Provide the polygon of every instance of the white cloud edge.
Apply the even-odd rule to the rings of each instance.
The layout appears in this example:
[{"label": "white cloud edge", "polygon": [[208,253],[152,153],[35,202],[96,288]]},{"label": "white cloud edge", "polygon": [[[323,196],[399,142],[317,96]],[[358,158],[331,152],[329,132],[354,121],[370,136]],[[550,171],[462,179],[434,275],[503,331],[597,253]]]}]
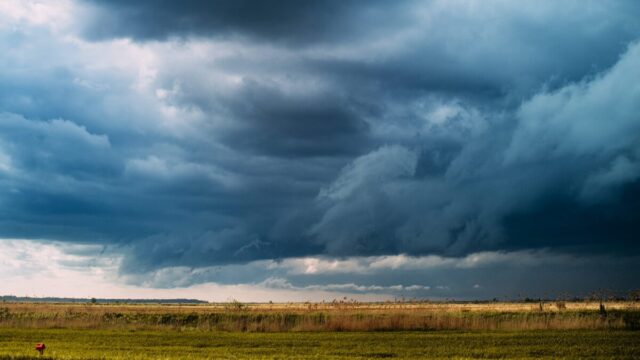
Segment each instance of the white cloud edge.
[{"label": "white cloud edge", "polygon": [[[80,244],[41,240],[0,239],[0,291],[3,295],[123,298],[196,298],[211,301],[227,301],[234,298],[243,301],[285,301],[328,300],[347,296],[361,301],[382,300],[390,299],[400,293],[408,295],[433,291],[447,292],[451,288],[445,284],[405,284],[399,283],[391,285],[361,284],[348,280],[343,283],[329,282],[324,284],[294,285],[286,276],[309,276],[333,274],[375,275],[391,271],[445,269],[471,269],[496,265],[521,266],[534,266],[581,261],[573,256],[550,253],[546,250],[533,250],[509,252],[480,252],[460,258],[449,258],[432,255],[417,257],[398,255],[336,259],[316,257],[294,258],[279,261],[269,260],[254,261],[243,265],[232,265],[272,273],[266,280],[255,283],[222,284],[213,282],[194,284],[189,279],[210,271],[213,267],[190,268],[184,267],[169,267],[138,275],[134,278],[118,272],[123,256],[118,250],[98,244]],[[473,289],[480,289],[482,284],[474,284]]]}]

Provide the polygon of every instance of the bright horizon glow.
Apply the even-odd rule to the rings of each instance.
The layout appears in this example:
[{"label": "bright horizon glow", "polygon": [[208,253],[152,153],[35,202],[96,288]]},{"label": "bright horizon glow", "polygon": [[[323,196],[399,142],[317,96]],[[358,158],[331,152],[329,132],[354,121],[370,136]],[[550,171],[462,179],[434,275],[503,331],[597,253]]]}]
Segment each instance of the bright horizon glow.
[{"label": "bright horizon glow", "polygon": [[[475,282],[467,285],[467,295],[462,297],[451,296],[452,290],[463,292],[456,283],[441,283],[401,285],[397,284],[388,285],[324,282],[318,284],[316,279],[347,274],[358,275],[365,281],[374,280],[382,274],[407,274],[420,273],[449,274],[457,272],[481,272],[487,269],[498,269],[502,272],[520,272],[522,277],[533,276],[542,269],[558,266],[570,261],[598,273],[616,265],[605,258],[581,257],[550,254],[544,251],[496,252],[475,253],[461,258],[449,258],[431,255],[419,257],[402,255],[346,258],[338,259],[305,257],[285,259],[278,261],[256,261],[245,264],[192,269],[182,267],[164,268],[135,275],[119,273],[122,254],[99,245],[11,239],[1,239],[0,247],[0,294],[30,297],[44,297],[150,299],[186,298],[215,302],[239,301],[252,302],[330,301],[346,297],[360,301],[383,301],[401,297],[437,300],[448,299],[470,300],[486,298],[480,291],[492,285],[481,273]],[[216,283],[215,278],[225,279],[225,274],[234,274],[246,271],[250,276],[245,280],[234,278],[245,283],[230,284]],[[288,278],[307,281],[308,285],[293,285]],[[618,260],[622,265],[640,260],[632,257]],[[250,280],[259,273],[265,279],[256,283]],[[505,298],[516,299],[520,294],[505,294]]]}]

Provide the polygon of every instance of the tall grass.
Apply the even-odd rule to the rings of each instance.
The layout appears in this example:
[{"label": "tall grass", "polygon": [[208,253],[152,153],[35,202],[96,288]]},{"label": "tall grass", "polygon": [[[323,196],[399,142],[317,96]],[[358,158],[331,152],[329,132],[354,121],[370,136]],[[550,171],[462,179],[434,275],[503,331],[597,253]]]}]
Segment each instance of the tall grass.
[{"label": "tall grass", "polygon": [[0,303],[0,327],[22,328],[149,329],[174,328],[192,328],[226,331],[274,332],[289,331],[383,331],[406,330],[525,330],[548,329],[640,329],[640,308],[636,302],[605,303],[608,310],[607,317],[600,316],[598,303],[569,302],[540,304],[522,303],[487,303],[479,304],[463,303],[353,303],[297,304],[241,304],[234,302],[230,304],[202,305],[128,305]]}]

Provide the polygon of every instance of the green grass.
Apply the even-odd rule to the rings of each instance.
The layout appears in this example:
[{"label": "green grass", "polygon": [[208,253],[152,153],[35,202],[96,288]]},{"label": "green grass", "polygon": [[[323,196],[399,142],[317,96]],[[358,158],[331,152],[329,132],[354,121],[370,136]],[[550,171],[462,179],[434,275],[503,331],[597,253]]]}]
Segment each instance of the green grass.
[{"label": "green grass", "polygon": [[369,358],[430,359],[640,359],[640,332],[619,330],[566,330],[479,332],[446,331],[430,332],[308,332],[262,333],[223,332],[196,330],[92,330],[70,329],[18,329],[2,328],[0,332],[0,359],[39,359],[33,348],[36,342],[44,341],[48,348],[44,358],[51,359],[364,359]]}]

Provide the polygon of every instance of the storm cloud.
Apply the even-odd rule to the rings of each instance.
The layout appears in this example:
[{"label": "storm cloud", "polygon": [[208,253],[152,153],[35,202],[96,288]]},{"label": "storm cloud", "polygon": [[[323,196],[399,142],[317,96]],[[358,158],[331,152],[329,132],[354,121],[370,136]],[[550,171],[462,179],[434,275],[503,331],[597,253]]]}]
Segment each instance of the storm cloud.
[{"label": "storm cloud", "polygon": [[351,0],[343,1],[333,1],[301,2],[293,0],[279,0],[267,3],[244,0],[231,2],[227,1],[213,1],[189,0],[180,2],[172,1],[141,1],[133,2],[117,0],[113,1],[89,0],[104,9],[85,29],[85,34],[92,38],[107,38],[115,36],[130,36],[142,40],[165,39],[173,36],[184,37],[191,36],[244,37],[255,38],[259,40],[276,40],[280,42],[298,44],[311,41],[334,41],[354,36],[354,32],[361,36],[371,35],[371,24],[376,23],[379,28],[392,21],[389,16],[397,13],[395,21],[402,19],[395,9],[407,4],[401,2],[395,5],[380,1],[363,2]]},{"label": "storm cloud", "polygon": [[[56,0],[47,5],[9,1],[0,11],[0,139],[0,237],[92,244],[120,254],[119,273],[133,283],[163,286],[210,282],[247,283],[290,290],[400,293],[410,288],[427,296],[447,276],[471,290],[485,269],[474,275],[422,268],[374,283],[372,278],[331,274],[310,278],[282,270],[263,271],[264,266],[299,259],[373,259],[386,256],[465,258],[474,254],[530,252],[564,260],[553,268],[588,268],[575,259],[581,256],[611,265],[597,286],[621,273],[637,273],[628,259],[615,266],[613,258],[639,255],[640,217],[640,7],[637,2],[568,1],[564,2],[386,1],[278,1],[268,4],[249,1],[86,1]],[[419,282],[423,271],[434,271],[429,285]],[[634,286],[627,276],[614,283],[619,288]],[[237,277],[207,270],[222,265]],[[515,280],[501,279],[506,288],[513,289]]]}]

